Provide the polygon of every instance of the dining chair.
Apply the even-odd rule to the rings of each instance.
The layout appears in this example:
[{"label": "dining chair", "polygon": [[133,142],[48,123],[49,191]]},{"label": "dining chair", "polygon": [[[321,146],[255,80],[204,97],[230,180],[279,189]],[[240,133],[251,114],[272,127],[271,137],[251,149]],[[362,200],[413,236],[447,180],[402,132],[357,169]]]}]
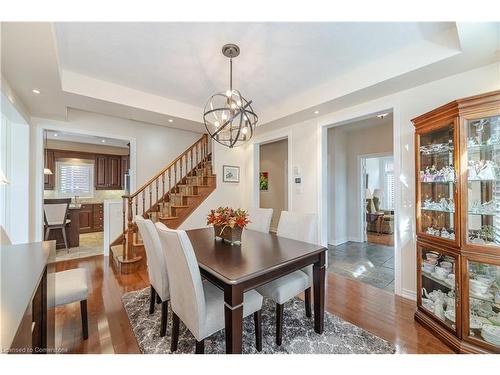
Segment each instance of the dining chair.
[{"label": "dining chair", "polygon": [[161,314],[160,337],[164,337],[166,333],[168,317],[168,301],[170,300],[169,285],[165,255],[162,250],[159,235],[152,221],[141,216],[137,215],[135,219],[140,234],[143,240],[147,258],[147,266],[150,283],[151,293],[150,299],[149,314],[153,314],[155,307],[155,303],[158,299],[161,304]]},{"label": "dining chair", "polygon": [[[262,295],[272,300],[276,303],[276,344],[281,346],[282,340],[284,307],[284,303],[303,292],[305,296],[305,307],[306,317],[311,317],[311,288],[313,280],[313,275],[312,264],[300,270],[295,271],[272,281],[255,289]],[[277,232],[277,236],[310,243],[317,243],[317,219],[315,214],[305,214],[286,211],[282,211],[279,220]]]},{"label": "dining chair", "polygon": [[8,235],[3,227],[3,226],[0,225],[0,244],[3,245],[11,245],[12,243]]},{"label": "dining chair", "polygon": [[66,232],[66,225],[70,223],[70,220],[67,218],[69,206],[71,202],[71,198],[65,199],[44,199],[44,220],[46,228],[45,236],[45,240],[48,240],[51,230],[58,229],[62,231],[63,240],[64,240],[65,247],[69,252],[69,250]]},{"label": "dining chair", "polygon": [[[185,231],[169,229],[161,223],[155,223],[166,260],[170,284],[171,307],[173,318],[171,342],[171,352],[177,351],[179,332],[180,319],[194,336],[196,340],[196,354],[204,353],[204,339],[225,328],[224,295],[223,291],[210,282],[202,280],[197,260],[191,243]],[[256,341],[256,347],[258,351],[262,350],[261,312],[263,297],[254,290],[250,290],[244,293],[243,310],[243,318],[253,314],[255,327]]]},{"label": "dining chair", "polygon": [[272,217],[273,213],[273,208],[249,208],[247,211],[249,218],[250,222],[247,224],[246,229],[251,230],[267,233],[269,232]]},{"label": "dining chair", "polygon": [[84,268],[76,268],[63,271],[50,273],[47,276],[49,284],[54,286],[54,297],[48,299],[48,303],[49,307],[56,307],[76,302],[80,302],[80,309],[82,325],[82,335],[84,340],[88,340],[88,318],[87,305],[88,293],[87,270]]}]

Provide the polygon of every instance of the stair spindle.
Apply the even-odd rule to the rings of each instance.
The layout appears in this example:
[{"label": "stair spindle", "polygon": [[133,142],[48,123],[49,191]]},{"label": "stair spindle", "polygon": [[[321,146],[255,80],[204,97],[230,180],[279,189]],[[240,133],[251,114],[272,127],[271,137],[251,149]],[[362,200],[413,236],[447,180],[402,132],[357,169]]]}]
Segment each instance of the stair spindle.
[{"label": "stair spindle", "polygon": [[159,200],[159,181],[160,180],[156,179],[156,200],[157,204]]},{"label": "stair spindle", "polygon": [[144,216],[145,212],[145,190],[143,190],[141,196],[142,194],[142,216]]},{"label": "stair spindle", "polygon": [[165,197],[165,173],[162,173],[162,200],[164,203]]},{"label": "stair spindle", "polygon": [[168,193],[169,203],[171,200],[171,168],[169,168],[168,173]]}]

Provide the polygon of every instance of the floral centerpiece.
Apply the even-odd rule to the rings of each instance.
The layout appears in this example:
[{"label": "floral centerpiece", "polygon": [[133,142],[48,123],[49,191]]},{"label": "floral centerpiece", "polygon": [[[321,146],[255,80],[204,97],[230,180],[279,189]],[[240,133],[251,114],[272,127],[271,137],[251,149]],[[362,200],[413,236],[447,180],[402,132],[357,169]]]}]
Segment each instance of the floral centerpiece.
[{"label": "floral centerpiece", "polygon": [[241,236],[243,228],[249,223],[248,214],[245,210],[239,209],[235,209],[228,207],[220,207],[215,210],[211,210],[207,217],[207,225],[214,225],[215,238],[220,238],[232,244],[232,245],[241,243]]}]

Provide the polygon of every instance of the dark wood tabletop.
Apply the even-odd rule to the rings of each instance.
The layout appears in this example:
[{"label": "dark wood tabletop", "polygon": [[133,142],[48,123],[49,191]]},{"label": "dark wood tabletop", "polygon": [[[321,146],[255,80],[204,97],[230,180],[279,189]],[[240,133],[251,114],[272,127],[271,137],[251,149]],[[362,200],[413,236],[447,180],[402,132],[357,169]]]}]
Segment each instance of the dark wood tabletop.
[{"label": "dark wood tabletop", "polygon": [[232,245],[215,238],[213,228],[205,228],[186,231],[191,242],[198,262],[201,274],[208,280],[223,290],[224,294],[226,353],[241,353],[242,347],[243,295],[246,291],[312,264],[313,266],[314,328],[317,333],[322,334],[324,327],[324,293],[326,249],[321,246],[277,236],[275,234],[244,230],[242,234],[241,245]]},{"label": "dark wood tabletop", "polygon": [[291,263],[304,256],[322,252],[327,250],[321,246],[277,236],[271,233],[265,233],[249,230],[243,230],[241,245],[232,245],[219,239],[215,240],[213,227],[187,231],[195,252],[200,267],[213,274],[230,284],[240,283]]}]

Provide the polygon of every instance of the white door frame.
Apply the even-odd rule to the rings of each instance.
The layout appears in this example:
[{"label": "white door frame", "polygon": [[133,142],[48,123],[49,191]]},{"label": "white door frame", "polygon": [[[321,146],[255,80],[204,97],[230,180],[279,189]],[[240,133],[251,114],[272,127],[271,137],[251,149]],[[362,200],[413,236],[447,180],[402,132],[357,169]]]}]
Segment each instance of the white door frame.
[{"label": "white door frame", "polygon": [[[74,134],[87,135],[91,135],[106,138],[113,138],[130,142],[130,190],[135,192],[136,184],[136,138],[132,137],[127,137],[120,134],[110,133],[98,131],[90,131],[85,129],[69,128],[68,126],[57,121],[45,120],[35,125],[35,152],[36,156],[35,167],[35,184],[36,188],[35,197],[35,216],[34,220],[35,229],[34,233],[35,237],[35,241],[43,241],[43,205],[44,183],[43,167],[44,157],[44,130],[52,131],[69,132]],[[104,248],[104,255],[109,255],[109,248]]]},{"label": "white door frame", "polygon": [[365,182],[365,178],[364,174],[363,163],[366,159],[375,158],[380,158],[384,157],[393,156],[393,152],[384,152],[380,153],[365,154],[358,155],[358,160],[357,164],[358,168],[358,180],[360,188],[359,193],[361,205],[360,206],[360,224],[361,242],[367,241],[366,225],[365,204],[362,203],[365,202],[365,188],[366,190]]},{"label": "white door frame", "polygon": [[[382,100],[353,107],[325,116],[318,120],[318,135],[320,138],[318,153],[317,155],[319,168],[318,183],[319,188],[318,201],[318,206],[320,214],[320,226],[321,242],[323,246],[328,246],[328,208],[330,204],[330,198],[328,194],[328,129],[368,117],[373,116],[378,113],[389,112],[393,112],[393,142],[394,174],[399,181],[401,166],[401,151],[400,136],[401,122],[400,115],[401,111],[399,102],[390,100],[388,101]],[[403,295],[402,281],[402,266],[400,230],[400,210],[403,206],[401,184],[395,183],[395,190],[394,221],[394,252],[395,286],[395,294],[399,295]]]}]

